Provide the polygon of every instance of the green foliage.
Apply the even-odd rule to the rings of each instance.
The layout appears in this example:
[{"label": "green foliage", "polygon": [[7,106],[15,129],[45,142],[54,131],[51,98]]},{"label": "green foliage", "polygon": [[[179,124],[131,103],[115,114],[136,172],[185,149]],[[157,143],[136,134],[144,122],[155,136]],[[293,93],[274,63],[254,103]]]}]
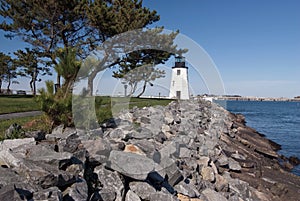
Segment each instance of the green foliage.
[{"label": "green foliage", "polygon": [[45,112],[49,117],[53,126],[63,124],[66,126],[71,126],[73,125],[72,116],[72,95],[70,92],[66,93],[65,92],[62,88],[58,89],[57,93],[54,93],[54,85],[53,81],[46,81],[46,90],[44,89],[39,90],[40,96],[36,97],[37,102],[40,104],[41,110]]}]

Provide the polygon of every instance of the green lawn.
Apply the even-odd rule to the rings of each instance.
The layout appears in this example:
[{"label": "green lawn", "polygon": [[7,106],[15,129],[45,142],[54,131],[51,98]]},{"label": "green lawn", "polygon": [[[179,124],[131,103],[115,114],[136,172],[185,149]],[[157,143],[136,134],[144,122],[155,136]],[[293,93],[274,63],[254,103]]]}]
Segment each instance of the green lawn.
[{"label": "green lawn", "polygon": [[31,111],[35,110],[39,110],[39,105],[35,102],[33,97],[31,96],[17,95],[13,95],[5,96],[1,95],[0,98],[0,114],[12,113],[17,112]]}]

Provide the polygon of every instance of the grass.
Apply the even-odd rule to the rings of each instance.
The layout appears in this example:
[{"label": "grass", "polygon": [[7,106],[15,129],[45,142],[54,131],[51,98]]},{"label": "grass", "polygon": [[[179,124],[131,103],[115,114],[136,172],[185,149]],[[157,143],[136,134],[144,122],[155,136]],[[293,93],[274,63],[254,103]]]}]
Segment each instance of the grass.
[{"label": "grass", "polygon": [[0,114],[5,114],[9,113],[22,112],[28,111],[39,110],[39,106],[34,100],[33,96],[17,95],[11,95],[7,96],[1,95],[0,98]]}]

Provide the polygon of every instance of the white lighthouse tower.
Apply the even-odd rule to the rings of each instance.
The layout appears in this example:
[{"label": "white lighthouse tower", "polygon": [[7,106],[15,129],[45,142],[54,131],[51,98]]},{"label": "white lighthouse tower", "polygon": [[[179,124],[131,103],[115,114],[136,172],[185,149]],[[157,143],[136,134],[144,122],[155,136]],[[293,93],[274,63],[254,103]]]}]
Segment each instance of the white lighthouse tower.
[{"label": "white lighthouse tower", "polygon": [[175,65],[176,66],[172,67],[172,76],[171,81],[170,92],[169,97],[179,99],[186,100],[190,98],[189,93],[188,74],[188,67],[185,66],[185,58],[181,56],[177,56],[176,58],[175,56]]}]

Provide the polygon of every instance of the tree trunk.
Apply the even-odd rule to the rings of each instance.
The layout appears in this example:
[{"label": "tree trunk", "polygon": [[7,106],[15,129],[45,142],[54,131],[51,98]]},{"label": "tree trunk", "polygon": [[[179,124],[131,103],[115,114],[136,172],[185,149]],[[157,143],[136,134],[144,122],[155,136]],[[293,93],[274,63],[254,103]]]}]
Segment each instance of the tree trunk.
[{"label": "tree trunk", "polygon": [[8,76],[8,82],[7,89],[7,93],[10,94],[10,88],[11,82],[11,78],[12,77]]},{"label": "tree trunk", "polygon": [[141,93],[137,95],[137,98],[140,98],[141,95],[144,94],[146,88],[147,82],[148,81],[144,81],[143,89]]},{"label": "tree trunk", "polygon": [[0,79],[0,94],[2,94],[2,79]]},{"label": "tree trunk", "polygon": [[33,77],[30,81],[30,85],[31,91],[34,95],[33,82]]},{"label": "tree trunk", "polygon": [[59,89],[61,86],[61,75],[57,74],[57,85]]}]

